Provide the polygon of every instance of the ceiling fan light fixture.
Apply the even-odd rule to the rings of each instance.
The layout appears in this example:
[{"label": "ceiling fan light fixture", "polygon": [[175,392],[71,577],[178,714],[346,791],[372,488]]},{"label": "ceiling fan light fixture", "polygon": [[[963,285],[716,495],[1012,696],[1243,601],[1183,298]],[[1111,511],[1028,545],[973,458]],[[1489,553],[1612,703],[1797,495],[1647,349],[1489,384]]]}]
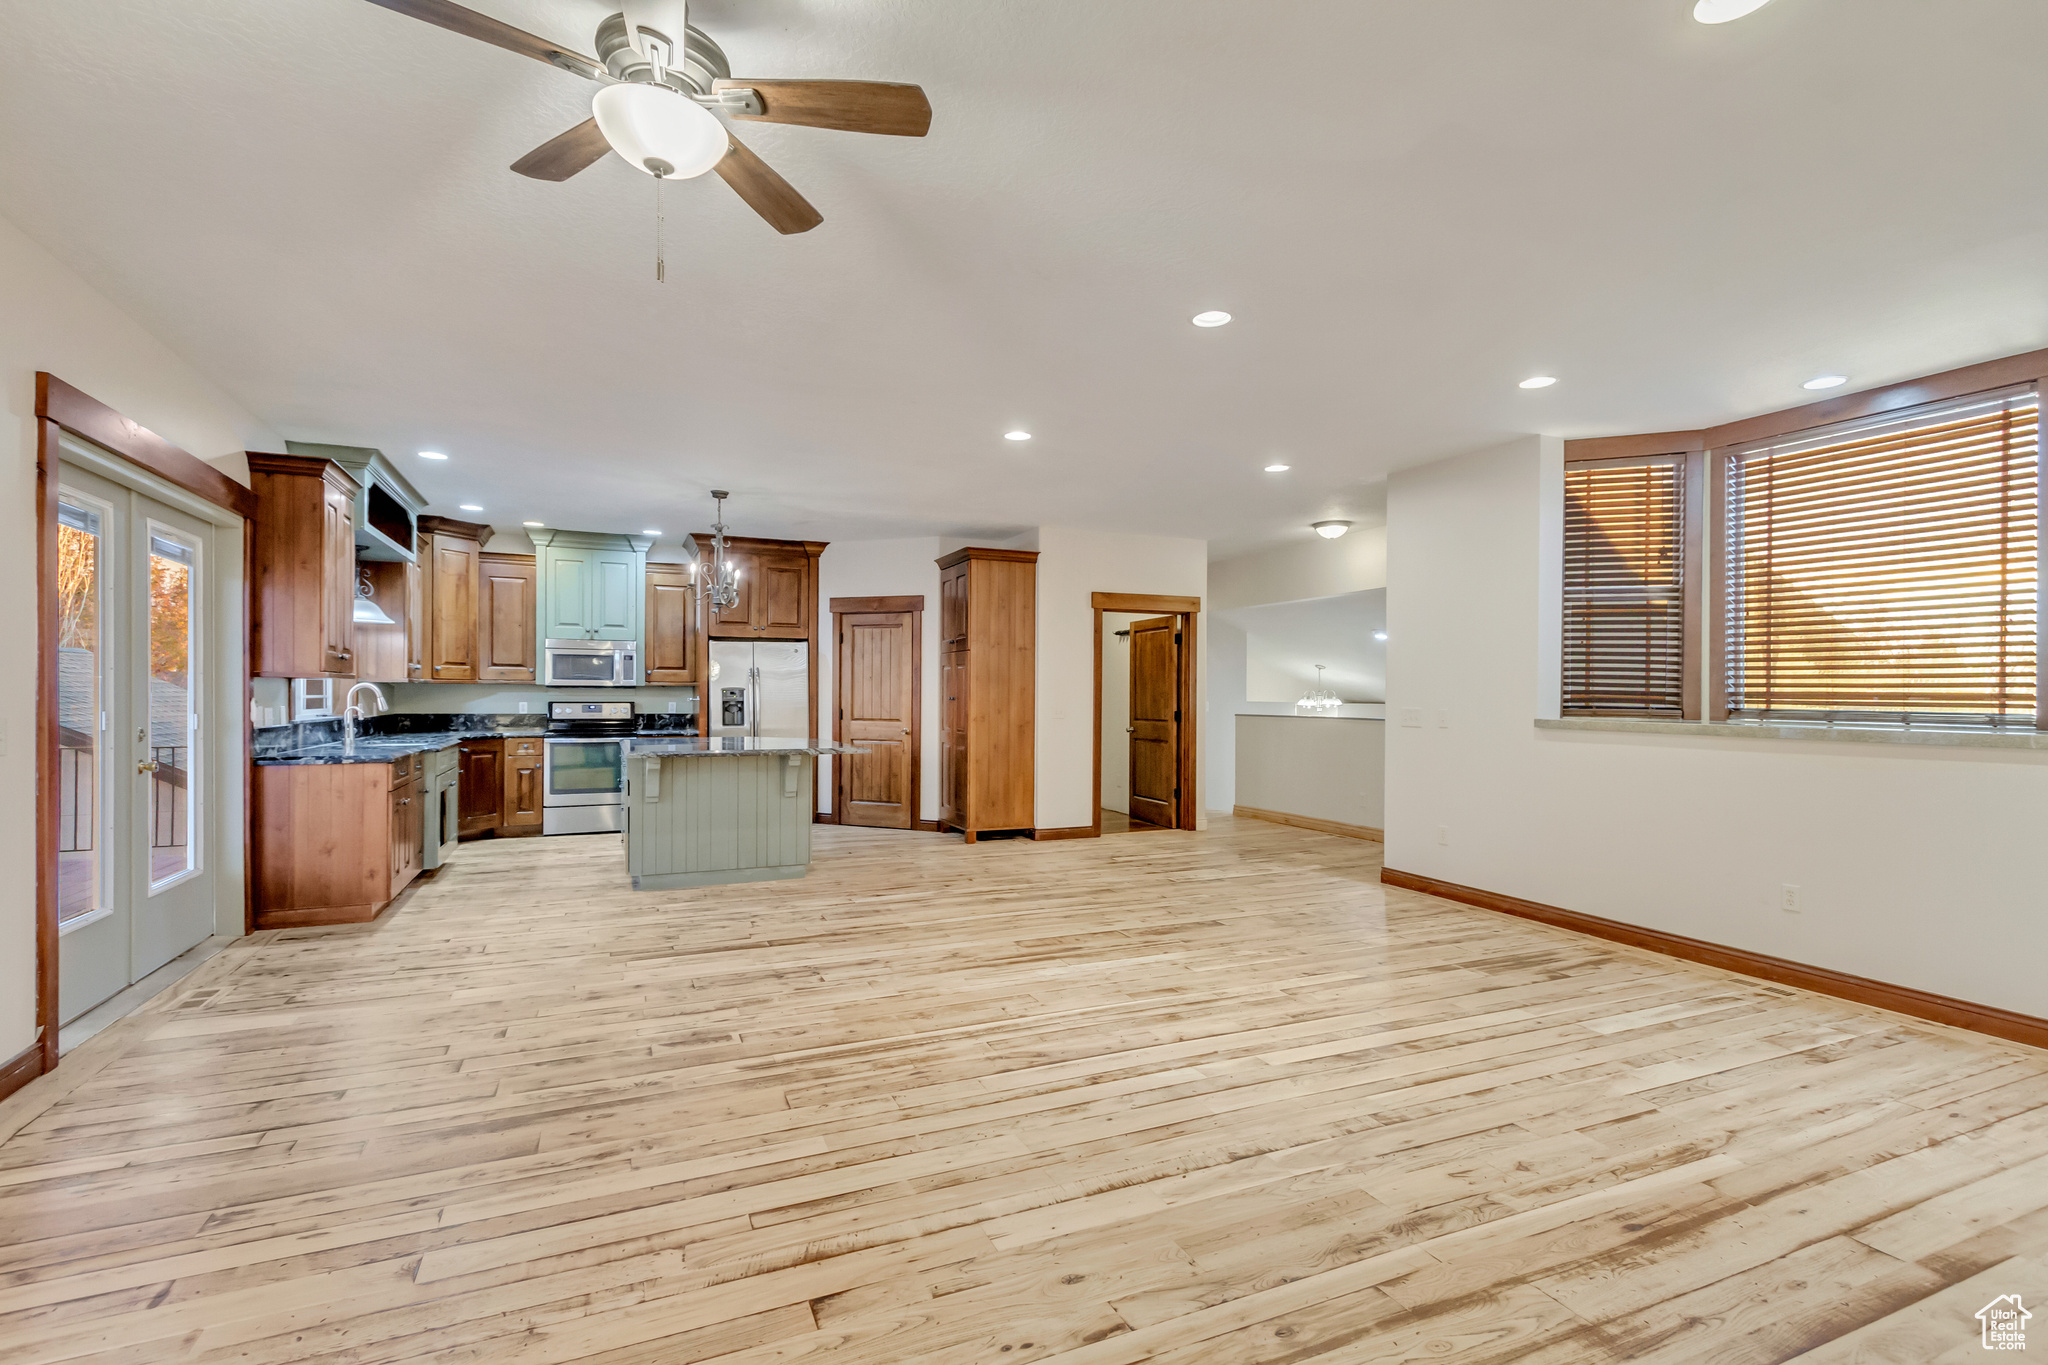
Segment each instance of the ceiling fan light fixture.
[{"label": "ceiling fan light fixture", "polygon": [[731,141],[720,119],[693,100],[664,86],[638,82],[621,82],[600,88],[593,100],[593,113],[600,131],[613,150],[642,172],[666,179],[687,179],[710,171],[725,157]]},{"label": "ceiling fan light fixture", "polygon": [[1693,17],[1702,24],[1720,24],[1743,17],[1763,7],[1770,0],[1697,0],[1693,12]]}]

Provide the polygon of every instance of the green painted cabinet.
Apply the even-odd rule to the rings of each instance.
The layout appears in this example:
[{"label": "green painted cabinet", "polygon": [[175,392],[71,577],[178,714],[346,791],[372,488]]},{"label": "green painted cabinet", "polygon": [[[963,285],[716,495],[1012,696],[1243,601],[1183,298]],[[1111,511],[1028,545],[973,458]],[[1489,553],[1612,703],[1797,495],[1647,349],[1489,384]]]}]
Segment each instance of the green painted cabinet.
[{"label": "green painted cabinet", "polygon": [[651,538],[544,529],[529,532],[537,551],[539,638],[639,641],[643,633],[645,563]]}]

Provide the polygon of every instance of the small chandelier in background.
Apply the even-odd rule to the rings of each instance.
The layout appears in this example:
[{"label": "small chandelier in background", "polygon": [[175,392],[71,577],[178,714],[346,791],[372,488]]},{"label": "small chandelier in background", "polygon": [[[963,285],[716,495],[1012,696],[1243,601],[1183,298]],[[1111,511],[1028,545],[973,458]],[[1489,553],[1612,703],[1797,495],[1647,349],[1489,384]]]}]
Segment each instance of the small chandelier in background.
[{"label": "small chandelier in background", "polygon": [[711,490],[716,506],[712,543],[713,551],[710,578],[707,588],[709,606],[713,612],[722,612],[736,607],[739,599],[739,570],[727,560],[725,553],[725,526],[722,519],[722,503],[730,494],[724,490]]},{"label": "small chandelier in background", "polygon": [[1314,687],[1296,703],[1297,714],[1316,715],[1334,714],[1342,704],[1341,700],[1323,685],[1322,675],[1326,666],[1316,665],[1317,681]]}]

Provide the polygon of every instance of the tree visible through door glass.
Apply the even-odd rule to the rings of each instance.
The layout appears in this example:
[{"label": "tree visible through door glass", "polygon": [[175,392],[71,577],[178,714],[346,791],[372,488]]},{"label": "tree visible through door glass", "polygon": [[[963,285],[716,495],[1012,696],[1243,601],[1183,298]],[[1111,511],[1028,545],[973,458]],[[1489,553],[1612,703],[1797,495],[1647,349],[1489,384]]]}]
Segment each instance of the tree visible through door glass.
[{"label": "tree visible through door glass", "polygon": [[150,538],[148,715],[150,776],[150,882],[153,889],[193,868],[192,814],[194,809],[192,605],[197,551],[154,531]]},{"label": "tree visible through door glass", "polygon": [[101,719],[102,613],[101,590],[101,520],[98,512],[60,500],[58,537],[59,691],[59,920],[64,923],[105,906],[106,898],[101,869]]}]

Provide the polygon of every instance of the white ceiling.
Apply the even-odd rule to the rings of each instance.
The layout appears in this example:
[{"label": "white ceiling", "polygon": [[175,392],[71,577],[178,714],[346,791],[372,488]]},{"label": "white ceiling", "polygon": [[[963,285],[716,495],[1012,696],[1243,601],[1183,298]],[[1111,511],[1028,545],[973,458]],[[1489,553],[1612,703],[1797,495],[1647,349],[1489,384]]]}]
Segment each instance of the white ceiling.
[{"label": "white ceiling", "polygon": [[[690,528],[708,522],[707,486],[730,487],[735,530],[770,535],[990,534],[1040,522],[1206,537],[1228,554],[1364,508],[1385,471],[1536,429],[1571,435],[1686,426],[1787,406],[1820,371],[1870,384],[2048,344],[2048,176],[2042,175],[2048,6],[2037,0],[1778,0],[1750,19],[1712,29],[1689,21],[1690,0],[1006,0],[707,0],[692,11],[745,75],[898,79],[923,83],[937,112],[925,141],[750,124],[745,137],[825,213],[816,232],[779,238],[712,176],[669,189],[670,284],[652,281],[653,182],[614,158],[559,186],[511,175],[509,162],[586,115],[591,86],[534,62],[353,0],[0,0],[0,177],[5,213],[288,436],[385,447],[445,513],[474,500],[500,525],[530,517],[588,529]],[[479,9],[588,53],[602,0],[475,0]],[[1213,332],[1186,323],[1207,307],[1239,317]],[[1532,372],[1564,381],[1538,394],[1514,386]]]},{"label": "white ceiling", "polygon": [[1217,614],[1246,633],[1248,701],[1259,702],[1294,702],[1317,680],[1316,665],[1324,665],[1321,681],[1345,702],[1384,702],[1386,645],[1373,636],[1386,628],[1384,588],[1326,597],[1232,609]]}]

